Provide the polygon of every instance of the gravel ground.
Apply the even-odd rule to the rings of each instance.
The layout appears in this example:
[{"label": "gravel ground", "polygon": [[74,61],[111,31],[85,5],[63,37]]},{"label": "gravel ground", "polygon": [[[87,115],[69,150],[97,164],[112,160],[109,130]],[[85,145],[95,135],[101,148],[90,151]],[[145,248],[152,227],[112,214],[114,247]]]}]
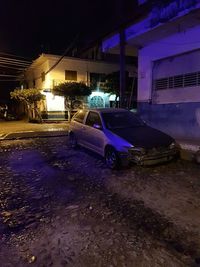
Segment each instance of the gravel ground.
[{"label": "gravel ground", "polygon": [[135,166],[119,171],[112,171],[106,168],[101,158],[83,149],[73,150],[69,149],[67,137],[53,138],[47,138],[0,142],[0,247],[0,258],[1,266],[59,266],[76,266],[81,267],[100,266],[104,267],[119,266],[150,266],[199,266],[200,260],[200,203],[199,199],[200,175],[200,167],[189,162],[179,161],[160,166],[144,168]]}]

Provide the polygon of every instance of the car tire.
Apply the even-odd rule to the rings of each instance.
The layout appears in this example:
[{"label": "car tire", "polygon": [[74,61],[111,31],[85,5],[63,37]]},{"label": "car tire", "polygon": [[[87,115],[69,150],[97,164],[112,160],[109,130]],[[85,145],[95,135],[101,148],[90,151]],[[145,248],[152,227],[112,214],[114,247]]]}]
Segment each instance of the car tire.
[{"label": "car tire", "polygon": [[69,136],[69,144],[70,148],[75,149],[78,147],[77,139],[74,133],[70,133]]},{"label": "car tire", "polygon": [[112,147],[110,147],[106,149],[105,154],[105,160],[106,164],[109,168],[114,170],[115,169],[119,169],[121,165],[120,162],[120,160],[116,150]]}]

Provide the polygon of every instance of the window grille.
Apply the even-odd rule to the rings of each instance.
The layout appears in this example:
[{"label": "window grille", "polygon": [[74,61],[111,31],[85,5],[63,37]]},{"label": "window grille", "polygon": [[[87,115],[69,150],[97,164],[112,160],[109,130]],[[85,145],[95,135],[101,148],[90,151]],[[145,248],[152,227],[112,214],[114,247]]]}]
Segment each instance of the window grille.
[{"label": "window grille", "polygon": [[174,88],[184,87],[183,86],[183,75],[177,75],[179,76],[174,76]]},{"label": "window grille", "polygon": [[200,72],[194,72],[192,73],[187,73],[185,74],[168,77],[158,79],[154,80],[154,89],[157,90],[161,90],[177,88],[190,87],[200,86]]}]

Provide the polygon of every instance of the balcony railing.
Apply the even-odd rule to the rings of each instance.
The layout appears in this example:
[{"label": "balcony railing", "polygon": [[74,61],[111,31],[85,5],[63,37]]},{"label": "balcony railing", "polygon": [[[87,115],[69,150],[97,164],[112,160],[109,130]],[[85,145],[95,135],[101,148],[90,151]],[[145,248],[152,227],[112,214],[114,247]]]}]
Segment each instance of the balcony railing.
[{"label": "balcony railing", "polygon": [[67,81],[64,80],[54,79],[52,81],[52,89],[56,86]]},{"label": "balcony railing", "polygon": [[152,27],[154,27],[160,23],[164,23],[170,20],[179,15],[180,12],[187,10],[192,9],[197,5],[199,1],[197,0],[176,0],[172,1],[156,1],[153,6],[151,14],[151,18],[150,25]]}]

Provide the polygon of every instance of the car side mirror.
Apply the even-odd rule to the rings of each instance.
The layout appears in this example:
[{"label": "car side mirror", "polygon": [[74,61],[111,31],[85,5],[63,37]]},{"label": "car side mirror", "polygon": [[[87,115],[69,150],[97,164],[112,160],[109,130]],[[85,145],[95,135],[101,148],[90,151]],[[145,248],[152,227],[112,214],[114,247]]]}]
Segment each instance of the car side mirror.
[{"label": "car side mirror", "polygon": [[102,130],[102,126],[98,124],[94,124],[93,127],[93,128],[97,129]]}]

